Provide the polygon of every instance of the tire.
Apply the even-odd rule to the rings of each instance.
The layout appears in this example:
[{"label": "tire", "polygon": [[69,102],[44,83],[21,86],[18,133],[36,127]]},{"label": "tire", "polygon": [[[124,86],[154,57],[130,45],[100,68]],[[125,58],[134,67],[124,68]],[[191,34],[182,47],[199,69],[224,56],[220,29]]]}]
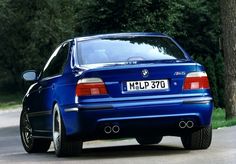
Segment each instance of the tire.
[{"label": "tire", "polygon": [[55,104],[53,112],[53,142],[56,156],[59,157],[73,156],[77,156],[81,153],[82,149],[83,142],[81,141],[68,141],[66,138],[66,134],[65,129],[60,113],[59,106],[56,104]]},{"label": "tire", "polygon": [[47,152],[51,144],[51,140],[47,139],[33,138],[32,133],[32,127],[29,120],[27,112],[24,109],[21,113],[20,120],[20,134],[22,143],[24,148],[26,152],[31,153],[43,153]]},{"label": "tire", "polygon": [[159,137],[137,137],[136,140],[140,145],[146,145],[155,144],[159,144],[161,141],[163,137],[161,136],[157,136]]},{"label": "tire", "polygon": [[211,145],[212,137],[212,127],[211,125],[208,127],[206,127],[196,131],[192,132],[181,137],[181,140],[183,145],[185,149],[192,150],[202,149],[206,149]]}]

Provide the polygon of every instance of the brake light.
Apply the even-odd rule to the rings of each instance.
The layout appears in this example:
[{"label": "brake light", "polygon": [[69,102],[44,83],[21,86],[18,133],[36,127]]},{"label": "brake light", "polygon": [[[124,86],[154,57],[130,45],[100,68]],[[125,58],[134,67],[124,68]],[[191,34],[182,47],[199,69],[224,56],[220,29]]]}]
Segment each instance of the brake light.
[{"label": "brake light", "polygon": [[79,80],[76,87],[76,96],[86,96],[99,95],[103,95],[107,94],[107,92],[104,82],[103,83],[102,79],[98,78],[85,78],[80,80]]},{"label": "brake light", "polygon": [[188,90],[203,89],[208,89],[210,88],[208,78],[206,72],[190,72],[192,73],[188,73],[185,79],[184,84],[184,90]]}]

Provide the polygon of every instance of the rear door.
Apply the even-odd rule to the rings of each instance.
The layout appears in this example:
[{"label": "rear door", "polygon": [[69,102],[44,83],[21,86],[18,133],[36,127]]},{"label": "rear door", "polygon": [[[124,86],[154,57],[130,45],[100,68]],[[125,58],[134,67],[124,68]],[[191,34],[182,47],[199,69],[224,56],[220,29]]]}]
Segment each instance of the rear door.
[{"label": "rear door", "polygon": [[37,121],[36,129],[40,130],[44,130],[46,132],[50,132],[52,127],[52,114],[53,102],[55,99],[54,94],[57,82],[61,79],[68,56],[69,42],[65,42],[56,49],[50,58],[45,67],[43,71],[41,76],[41,80],[39,82],[40,88],[39,90],[40,112],[38,112],[35,118]]}]

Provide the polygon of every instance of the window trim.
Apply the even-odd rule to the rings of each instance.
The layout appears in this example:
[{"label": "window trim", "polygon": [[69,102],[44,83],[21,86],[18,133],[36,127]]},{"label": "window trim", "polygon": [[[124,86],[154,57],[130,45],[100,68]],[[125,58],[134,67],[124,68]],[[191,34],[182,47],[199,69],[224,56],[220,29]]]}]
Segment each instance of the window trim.
[{"label": "window trim", "polygon": [[[43,75],[45,71],[49,66],[52,61],[58,54],[58,53],[61,49],[62,48],[67,44],[68,44],[68,52],[67,56],[66,61],[68,60],[68,56],[70,47],[70,44],[71,40],[68,40],[62,43],[58,46],[57,47],[53,52],[52,54],[46,63],[44,67],[39,76],[39,80],[43,80],[41,81],[47,80],[61,76],[62,76],[62,75],[64,71],[63,71],[58,74],[57,74],[50,76],[43,77]],[[65,64],[63,67],[65,68]]]}]

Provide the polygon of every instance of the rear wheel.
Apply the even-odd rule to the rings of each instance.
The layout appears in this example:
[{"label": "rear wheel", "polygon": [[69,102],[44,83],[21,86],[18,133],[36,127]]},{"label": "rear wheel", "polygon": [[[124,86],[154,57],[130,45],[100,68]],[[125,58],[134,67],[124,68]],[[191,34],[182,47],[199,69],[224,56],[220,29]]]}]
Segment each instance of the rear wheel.
[{"label": "rear wheel", "polygon": [[29,153],[42,153],[47,152],[50,146],[51,142],[49,139],[47,139],[33,138],[32,133],[32,129],[28,116],[27,112],[24,109],[21,113],[20,120],[20,131],[21,139],[24,149]]},{"label": "rear wheel", "polygon": [[155,144],[159,144],[161,141],[163,137],[161,136],[157,136],[159,137],[137,137],[136,140],[140,145],[144,145]]},{"label": "rear wheel", "polygon": [[66,140],[66,135],[65,130],[61,117],[59,107],[57,104],[55,104],[53,112],[53,141],[54,145],[55,153],[58,157],[69,156],[75,156],[79,155],[82,149],[82,141],[70,141]]},{"label": "rear wheel", "polygon": [[212,138],[212,126],[208,126],[210,127],[203,128],[199,130],[192,132],[189,133],[182,136],[181,139],[183,145],[185,149],[193,150],[198,149],[206,149],[210,146]]}]

